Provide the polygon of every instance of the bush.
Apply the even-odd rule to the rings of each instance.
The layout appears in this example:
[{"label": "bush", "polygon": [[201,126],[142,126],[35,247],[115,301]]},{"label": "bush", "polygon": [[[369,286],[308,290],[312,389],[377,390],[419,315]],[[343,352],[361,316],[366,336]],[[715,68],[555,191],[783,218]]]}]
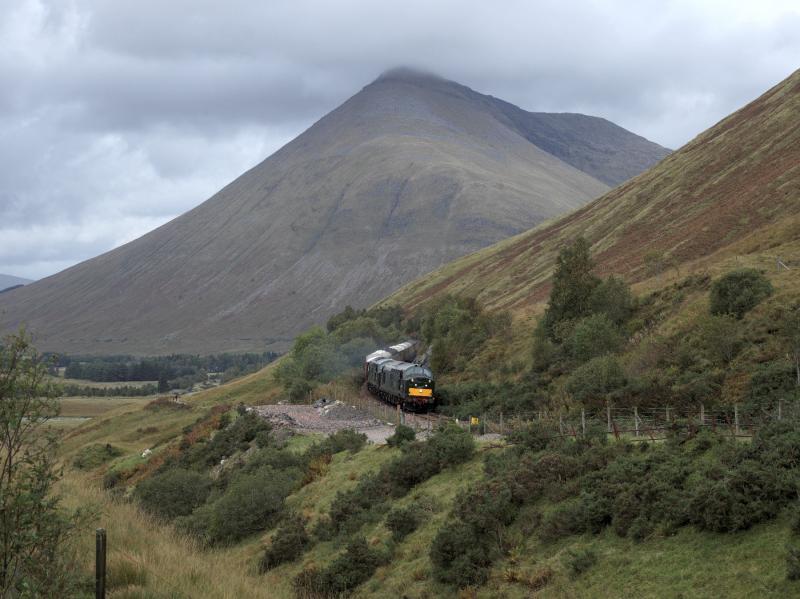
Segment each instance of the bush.
[{"label": "bush", "polygon": [[328,567],[321,571],[311,568],[302,571],[294,580],[294,586],[299,595],[315,595],[325,597],[337,597],[349,594],[360,585],[371,578],[377,567],[386,562],[386,556],[368,546],[366,541],[363,537],[352,540],[347,546],[345,552],[337,557]]},{"label": "bush", "polygon": [[394,447],[398,447],[415,440],[416,435],[414,429],[403,424],[396,426],[395,432],[392,436],[388,437],[386,441],[389,446]]},{"label": "bush", "polygon": [[472,527],[465,523],[456,521],[451,521],[442,527],[438,532],[431,545],[430,552],[430,557],[433,567],[433,574],[437,580],[460,587],[483,584],[487,580],[492,561],[488,548],[476,535]]},{"label": "bush", "polygon": [[618,360],[613,356],[608,355],[595,358],[574,370],[567,380],[566,389],[576,400],[586,405],[600,405],[608,395],[624,387],[626,383],[626,377]]},{"label": "bush", "polygon": [[702,529],[718,532],[730,532],[746,529],[757,523],[775,516],[784,505],[796,494],[795,484],[785,473],[769,464],[748,460],[733,468],[728,472],[710,472],[697,483],[690,499],[690,512],[694,523]]},{"label": "bush", "polygon": [[80,470],[89,470],[94,469],[112,459],[121,456],[124,451],[110,444],[95,443],[84,447],[77,453],[72,463],[73,467]]},{"label": "bush", "polygon": [[417,509],[413,506],[393,510],[387,515],[386,522],[386,526],[392,533],[392,537],[396,542],[400,542],[408,535],[415,531],[420,523],[420,517]]},{"label": "bush", "polygon": [[475,450],[475,442],[471,434],[454,424],[448,424],[433,434],[427,442],[435,458],[440,469],[461,464],[471,459]]},{"label": "bush", "polygon": [[597,556],[591,549],[575,550],[570,549],[567,552],[565,563],[570,573],[573,577],[579,576],[590,569],[597,562]]},{"label": "bush", "polygon": [[526,426],[515,428],[508,436],[508,441],[532,452],[540,451],[546,448],[554,436],[553,432],[539,422],[529,422]]},{"label": "bush", "polygon": [[310,544],[310,538],[301,519],[297,515],[292,515],[278,528],[272,538],[270,545],[266,548],[260,564],[260,572],[265,572],[283,563],[296,560]]},{"label": "bush", "polygon": [[134,495],[144,510],[156,516],[169,520],[182,516],[188,516],[196,508],[204,503],[211,490],[211,481],[207,475],[182,469],[171,469],[140,482],[135,489]]},{"label": "bush", "polygon": [[579,321],[576,325],[569,341],[569,347],[574,358],[581,362],[585,362],[593,358],[607,354],[619,352],[624,340],[616,324],[605,314],[595,314]]},{"label": "bush", "polygon": [[210,545],[230,544],[253,534],[270,528],[279,518],[284,508],[284,500],[292,491],[296,485],[296,480],[284,472],[276,471],[268,467],[253,474],[243,474],[234,479],[224,494],[215,502],[202,506],[194,511],[189,521],[183,521],[183,526]]},{"label": "bush", "polygon": [[743,315],[772,294],[773,288],[768,279],[756,269],[741,269],[727,274],[715,281],[712,285],[710,296],[710,313],[715,314],[729,314],[741,319]]},{"label": "bush", "polygon": [[791,581],[800,580],[800,547],[791,545],[787,545],[786,568],[786,578]]},{"label": "bush", "polygon": [[238,452],[243,452],[249,449],[252,443],[256,442],[259,447],[265,447],[269,442],[269,434],[273,427],[268,422],[252,412],[248,412],[237,418],[234,422],[224,429],[219,431],[206,443],[197,443],[181,457],[181,463],[185,466],[194,466],[207,467],[217,465],[223,458],[227,458]]}]

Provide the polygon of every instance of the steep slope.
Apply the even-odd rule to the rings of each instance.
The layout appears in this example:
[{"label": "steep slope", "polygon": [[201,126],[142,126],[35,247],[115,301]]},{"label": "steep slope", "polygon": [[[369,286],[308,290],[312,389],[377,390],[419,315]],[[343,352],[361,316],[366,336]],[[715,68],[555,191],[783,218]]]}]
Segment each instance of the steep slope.
[{"label": "steep slope", "polygon": [[524,310],[546,299],[549,290],[548,283],[557,252],[563,244],[581,235],[591,241],[599,272],[623,274],[630,281],[641,280],[653,273],[647,267],[647,256],[656,268],[702,261],[729,253],[768,252],[774,247],[773,266],[781,244],[798,240],[800,231],[800,70],[754,101],[728,117],[667,157],[658,165],[571,214],[452,263],[398,291],[390,300],[412,307],[439,293],[459,293],[476,296],[490,307]]},{"label": "steep slope", "polygon": [[[11,330],[24,321],[35,334],[40,349],[97,353],[207,352],[279,346],[313,323],[319,323],[344,304],[367,305],[435,267],[577,207],[608,189],[606,184],[659,159],[666,150],[598,119],[569,115],[532,115],[442,78],[401,70],[385,74],[259,165],[240,177],[202,205],[135,241],[0,299],[0,330]],[[550,139],[545,149],[529,140]],[[611,155],[607,170],[602,164]]]},{"label": "steep slope", "polygon": [[26,285],[32,282],[31,280],[19,277],[8,275],[0,274],[0,292],[1,292],[7,289],[21,285]]}]

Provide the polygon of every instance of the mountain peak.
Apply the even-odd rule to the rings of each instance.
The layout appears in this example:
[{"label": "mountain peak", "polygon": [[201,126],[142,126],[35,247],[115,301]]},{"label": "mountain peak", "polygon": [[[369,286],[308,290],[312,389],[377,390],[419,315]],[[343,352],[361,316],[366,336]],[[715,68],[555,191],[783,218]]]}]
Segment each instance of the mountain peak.
[{"label": "mountain peak", "polygon": [[448,81],[439,75],[426,70],[408,66],[397,66],[384,71],[375,81],[375,83],[383,81],[429,82],[443,82]]}]

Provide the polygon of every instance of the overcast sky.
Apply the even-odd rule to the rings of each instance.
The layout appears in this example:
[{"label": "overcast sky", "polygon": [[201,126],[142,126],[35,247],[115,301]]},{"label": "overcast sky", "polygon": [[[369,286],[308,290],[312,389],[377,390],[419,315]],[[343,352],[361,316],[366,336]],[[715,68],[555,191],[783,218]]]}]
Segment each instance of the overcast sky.
[{"label": "overcast sky", "polygon": [[0,0],[0,273],[39,279],[131,240],[205,200],[226,183],[263,159],[391,66],[406,65],[426,69],[531,110],[580,112],[607,118],[660,144],[676,148],[800,67],[800,2],[796,0],[648,0],[567,2],[563,0],[409,0],[382,2],[375,0]]}]

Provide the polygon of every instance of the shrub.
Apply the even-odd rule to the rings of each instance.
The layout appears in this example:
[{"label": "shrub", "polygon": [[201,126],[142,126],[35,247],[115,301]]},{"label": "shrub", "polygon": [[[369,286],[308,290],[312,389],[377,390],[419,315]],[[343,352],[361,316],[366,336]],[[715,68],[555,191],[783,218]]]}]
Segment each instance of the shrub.
[{"label": "shrub", "polygon": [[587,530],[585,522],[584,507],[580,501],[570,501],[557,506],[553,511],[544,518],[540,530],[540,538],[545,542],[552,542],[567,536],[584,532]]},{"label": "shrub", "polygon": [[336,597],[347,595],[364,582],[371,578],[378,566],[386,562],[386,556],[382,553],[369,547],[365,539],[361,537],[353,540],[347,545],[345,552],[337,557],[328,567],[321,571],[313,568],[304,569],[294,580],[294,586],[298,594],[315,595],[326,597]]},{"label": "shrub", "polygon": [[195,508],[204,503],[211,490],[211,481],[207,475],[196,472],[175,468],[153,476],[140,482],[137,486],[134,493],[143,509],[156,516],[170,520],[180,516],[188,516]]},{"label": "shrub", "polygon": [[555,434],[550,430],[539,422],[531,422],[525,426],[516,428],[508,435],[508,440],[512,443],[530,451],[540,451],[546,448]]},{"label": "shrub", "polygon": [[768,279],[756,269],[741,269],[727,274],[715,281],[712,285],[710,296],[710,313],[715,314],[730,314],[741,320],[743,315],[772,294],[773,289]]},{"label": "shrub", "polygon": [[283,510],[285,497],[289,495],[297,483],[294,479],[285,473],[267,467],[254,474],[243,474],[234,479],[225,492],[218,500],[195,510],[191,518],[194,522],[185,522],[184,526],[191,532],[199,536],[210,545],[229,544],[253,534],[267,529],[278,520]]},{"label": "shrub", "polygon": [[95,443],[84,447],[78,452],[73,460],[73,467],[80,470],[90,470],[98,467],[106,462],[123,454],[122,450],[110,444]]},{"label": "shrub", "polygon": [[401,541],[418,527],[420,520],[418,509],[413,506],[404,508],[400,508],[390,511],[386,519],[386,526],[392,533],[392,538],[397,542]]},{"label": "shrub", "polygon": [[567,550],[565,562],[570,574],[574,577],[579,576],[590,569],[597,562],[597,556],[591,549],[575,550]]},{"label": "shrub", "polygon": [[388,437],[386,441],[389,446],[394,447],[398,447],[415,440],[416,435],[414,429],[403,424],[396,426],[395,432],[392,436]]},{"label": "shrub", "polygon": [[595,314],[581,320],[576,325],[569,341],[569,346],[573,357],[582,363],[596,357],[619,351],[623,343],[623,338],[616,324],[605,314]]},{"label": "shrub", "polygon": [[331,456],[342,451],[348,451],[355,453],[361,450],[365,445],[367,441],[367,436],[352,429],[345,429],[336,432],[330,435],[325,439],[309,448],[306,455],[310,461],[322,455],[327,455]]},{"label": "shrub", "polygon": [[471,434],[454,424],[449,424],[436,432],[427,442],[437,462],[440,469],[461,464],[471,459],[475,450],[475,442]]},{"label": "shrub", "polygon": [[574,370],[567,380],[565,389],[578,401],[587,405],[598,405],[611,393],[624,387],[626,383],[626,378],[619,361],[613,356],[608,355],[594,358],[585,364]]},{"label": "shrub", "polygon": [[800,580],[800,547],[791,545],[787,545],[786,568],[786,578],[791,581]]},{"label": "shrub", "polygon": [[444,525],[438,532],[431,545],[430,552],[430,557],[433,567],[433,574],[437,580],[461,587],[483,584],[487,579],[492,562],[492,558],[486,545],[476,535],[472,527],[465,523],[456,521],[451,521]]},{"label": "shrub", "polygon": [[260,572],[265,572],[283,563],[295,560],[303,553],[310,543],[310,538],[301,519],[297,515],[292,515],[277,529],[271,540],[270,545],[266,548],[260,564]]},{"label": "shrub", "polygon": [[690,501],[690,511],[693,522],[700,528],[717,532],[729,532],[746,529],[754,524],[775,516],[778,512],[792,497],[795,492],[794,482],[783,472],[769,464],[762,463],[752,460],[748,460],[725,472],[710,472],[699,480],[694,488]]}]

